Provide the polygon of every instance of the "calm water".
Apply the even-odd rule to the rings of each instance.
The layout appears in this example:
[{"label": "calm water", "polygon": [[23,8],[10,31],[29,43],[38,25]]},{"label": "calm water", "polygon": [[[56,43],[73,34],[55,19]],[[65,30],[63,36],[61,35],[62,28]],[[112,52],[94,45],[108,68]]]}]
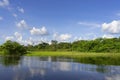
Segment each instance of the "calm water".
[{"label": "calm water", "polygon": [[75,63],[73,59],[63,58],[57,57],[59,58],[51,57],[53,58],[49,57],[0,57],[0,80],[120,80],[120,66],[113,66],[97,65],[85,64],[76,62]]}]

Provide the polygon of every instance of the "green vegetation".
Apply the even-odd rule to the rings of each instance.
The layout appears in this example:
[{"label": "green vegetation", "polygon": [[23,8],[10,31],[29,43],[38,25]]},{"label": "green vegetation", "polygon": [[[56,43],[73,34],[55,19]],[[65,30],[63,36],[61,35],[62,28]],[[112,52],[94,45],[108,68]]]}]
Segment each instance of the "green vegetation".
[{"label": "green vegetation", "polygon": [[[73,55],[73,53],[75,53],[75,52],[64,52],[64,51],[33,51],[28,53],[28,54],[26,54],[26,56],[70,56]],[[75,55],[75,54],[74,54]]]},{"label": "green vegetation", "polygon": [[19,44],[19,43],[11,41],[6,41],[1,47],[3,50],[3,54],[6,55],[18,55],[19,56],[25,54],[27,52],[26,48],[22,45]]},{"label": "green vegetation", "polygon": [[70,58],[74,59],[75,62],[85,63],[89,64],[87,63],[92,64],[97,64],[100,65],[98,64],[109,65],[120,65],[120,61],[119,63],[120,59],[120,53],[89,53],[75,52],[65,52],[61,51],[63,52],[59,51],[54,52],[56,51],[52,52],[54,51],[34,51],[32,52],[31,52],[25,55],[28,56],[46,56],[59,57],[63,57]]},{"label": "green vegetation", "polygon": [[34,51],[30,52],[24,55],[29,56],[61,56],[66,57],[64,56],[68,57],[66,56],[71,57],[89,57],[87,56],[92,57],[120,57],[120,53],[89,53],[85,52],[87,53],[83,52],[79,52],[65,51],[67,52],[63,51]]},{"label": "green vegetation", "polygon": [[71,43],[65,42],[57,42],[56,40],[52,40],[51,43],[52,44],[49,44],[45,42],[43,42],[37,45],[29,45],[25,46],[21,45],[20,44],[16,42],[10,41],[5,42],[4,44],[0,46],[0,54],[2,55],[3,53],[9,55],[18,55],[35,56],[51,56],[55,57],[57,56],[66,57],[75,58],[76,61],[81,62],[88,63],[99,64],[97,63],[104,64],[108,64],[108,63],[120,65],[119,60],[120,62],[120,38],[104,39],[106,38],[97,38],[99,39],[91,40],[83,40],[75,41]]},{"label": "green vegetation", "polygon": [[17,54],[21,53],[25,54],[26,52],[25,47],[27,50],[28,51],[67,51],[65,52],[69,51],[86,52],[102,53],[120,53],[120,38],[113,38],[109,39],[103,38],[97,38],[99,39],[91,40],[81,40],[75,41],[71,43],[67,42],[57,42],[56,40],[52,40],[51,43],[52,44],[49,44],[45,42],[41,42],[40,44],[36,45],[27,45],[26,47],[22,45],[18,44],[20,43],[9,41],[5,42],[4,44],[0,46],[0,50],[1,52],[4,48],[4,52],[6,53],[10,53],[11,55],[14,51],[15,55],[17,52]]},{"label": "green vegetation", "polygon": [[27,46],[28,50],[33,51],[71,51],[86,52],[92,52],[103,53],[101,52],[106,53],[110,53],[108,52],[113,53],[120,53],[120,38],[114,38],[110,39],[102,38],[97,38],[99,39],[91,40],[83,40],[75,41],[71,43],[65,42],[59,42],[59,44],[56,40],[52,40],[51,43],[53,44],[50,44],[43,42],[37,45],[29,45]]},{"label": "green vegetation", "polygon": [[4,56],[0,58],[0,63],[4,65],[5,66],[18,65],[19,63],[19,61],[21,57],[19,56]]}]

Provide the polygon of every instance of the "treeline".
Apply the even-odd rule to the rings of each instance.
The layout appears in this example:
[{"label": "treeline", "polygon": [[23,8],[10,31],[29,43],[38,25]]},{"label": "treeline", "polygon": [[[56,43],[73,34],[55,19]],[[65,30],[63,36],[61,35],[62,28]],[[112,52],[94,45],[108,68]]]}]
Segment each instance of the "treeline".
[{"label": "treeline", "polygon": [[73,43],[67,42],[59,42],[55,40],[53,40],[52,39],[51,44],[49,44],[45,42],[43,42],[37,45],[26,45],[28,46],[21,45],[16,42],[8,41],[2,45],[0,46],[0,50],[3,50],[4,47],[4,50],[8,52],[8,48],[10,53],[10,51],[15,53],[14,51],[15,49],[16,53],[29,51],[72,51],[87,52],[104,52],[119,53],[120,51],[120,38],[113,38],[109,39],[105,38],[97,38],[99,39],[91,40],[82,40],[71,42]]},{"label": "treeline", "polygon": [[34,46],[32,45],[28,45],[27,48],[29,50],[33,50],[48,51],[72,51],[87,52],[112,52],[116,53],[120,52],[120,38],[113,38],[109,39],[105,38],[97,38],[99,39],[91,40],[83,40],[75,41],[71,43],[67,42],[57,42],[56,40],[52,40],[51,43],[52,44],[50,44],[43,42],[39,44]]}]

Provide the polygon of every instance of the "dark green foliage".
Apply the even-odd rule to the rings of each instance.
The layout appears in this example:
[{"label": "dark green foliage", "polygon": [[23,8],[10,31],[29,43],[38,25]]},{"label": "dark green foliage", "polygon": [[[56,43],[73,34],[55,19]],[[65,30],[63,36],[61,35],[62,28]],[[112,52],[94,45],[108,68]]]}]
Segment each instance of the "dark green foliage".
[{"label": "dark green foliage", "polygon": [[28,51],[31,51],[36,50],[34,49],[37,48],[32,45],[27,45],[26,47]]},{"label": "dark green foliage", "polygon": [[56,40],[52,40],[51,43],[50,47],[52,51],[56,51],[58,48],[57,42],[58,43]]},{"label": "dark green foliage", "polygon": [[72,43],[66,42],[62,42],[58,43],[56,40],[52,40],[51,43],[52,44],[50,44],[43,42],[37,45],[33,46],[34,45],[29,45],[27,46],[28,50],[39,50],[37,51],[41,50],[44,51],[42,50],[47,51],[72,51],[87,52],[106,52],[115,53],[119,53],[120,51],[120,38],[113,38],[109,39],[105,38],[98,38],[94,40],[83,40],[75,41]]},{"label": "dark green foliage", "polygon": [[83,40],[77,41],[72,43],[72,47],[73,51],[89,52],[114,52],[112,53],[117,52],[115,53],[119,52],[120,52],[120,39],[118,38],[107,39],[103,38],[97,38],[99,39],[91,40]]},{"label": "dark green foliage", "polygon": [[[88,56],[86,57],[81,58],[83,57],[80,58],[74,58],[75,63],[76,61],[79,62],[88,64],[92,64],[101,65],[101,64],[104,65],[112,65],[110,64],[115,65],[120,65],[120,61],[119,63],[120,59],[119,55],[118,57],[110,57],[106,56],[108,57],[104,56],[97,56],[99,57],[94,56],[96,57],[92,56],[93,57]],[[99,53],[98,52],[98,54],[99,54]]]},{"label": "dark green foliage", "polygon": [[19,43],[11,41],[7,41],[2,45],[3,51],[4,49],[4,54],[9,55],[22,55],[26,53],[27,52],[26,48],[22,45],[19,44]]},{"label": "dark green foliage", "polygon": [[0,46],[0,51],[2,51],[2,46]]},{"label": "dark green foliage", "polygon": [[45,42],[43,42],[39,44],[34,46],[35,50],[45,50],[49,48],[49,44]]},{"label": "dark green foliage", "polygon": [[83,40],[75,41],[71,43],[67,42],[61,42],[59,43],[58,41],[54,40],[51,41],[51,44],[49,44],[45,42],[43,42],[37,45],[29,45],[25,47],[16,42],[8,41],[1,46],[3,47],[0,47],[0,50],[4,49],[5,54],[6,53],[15,54],[20,54],[20,56],[22,52],[22,54],[26,53],[26,48],[27,48],[28,51],[72,51],[87,52],[106,52],[115,53],[119,53],[120,51],[120,38],[113,38],[109,39],[105,38],[97,38],[99,39],[91,40]]},{"label": "dark green foliage", "polygon": [[62,50],[65,51],[63,50],[67,51],[71,51],[71,47],[72,47],[71,43],[65,42],[60,42],[59,44],[58,42],[58,46],[57,44],[58,48],[57,46],[58,50]]}]

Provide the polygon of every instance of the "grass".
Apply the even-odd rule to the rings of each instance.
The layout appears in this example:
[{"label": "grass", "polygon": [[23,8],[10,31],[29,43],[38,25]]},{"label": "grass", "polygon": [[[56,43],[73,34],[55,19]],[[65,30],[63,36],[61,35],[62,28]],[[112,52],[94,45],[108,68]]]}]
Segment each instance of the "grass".
[{"label": "grass", "polygon": [[[74,59],[75,62],[77,62],[89,64],[93,64],[102,65],[100,64],[107,65],[120,65],[120,61],[119,63],[120,59],[120,53],[91,53],[79,52],[75,52],[69,51],[71,52],[59,51],[31,51],[33,52],[29,52],[23,56],[46,56],[57,57],[61,57],[70,58]],[[0,54],[3,55],[4,55],[2,51],[0,51]]]},{"label": "grass", "polygon": [[57,52],[53,51],[49,51],[51,52],[45,51],[34,51],[29,53],[25,55],[28,56],[45,56],[60,57],[66,57],[73,58],[75,62],[85,63],[89,64],[87,63],[91,64],[95,64],[100,65],[98,64],[102,65],[100,64],[107,65],[120,65],[120,61],[119,63],[120,59],[120,53],[86,53],[82,52],[84,53],[80,52],[65,52],[55,51]]},{"label": "grass", "polygon": [[58,51],[60,52],[56,51],[35,51],[31,52],[25,55],[30,56],[69,56],[73,54],[73,52],[62,52]]},{"label": "grass", "polygon": [[71,57],[120,57],[120,53],[92,53],[78,52],[71,52],[57,51],[35,51],[31,52],[25,55],[28,56],[65,56],[68,57],[66,56]]},{"label": "grass", "polygon": [[4,55],[3,51],[0,51],[0,55]]}]

